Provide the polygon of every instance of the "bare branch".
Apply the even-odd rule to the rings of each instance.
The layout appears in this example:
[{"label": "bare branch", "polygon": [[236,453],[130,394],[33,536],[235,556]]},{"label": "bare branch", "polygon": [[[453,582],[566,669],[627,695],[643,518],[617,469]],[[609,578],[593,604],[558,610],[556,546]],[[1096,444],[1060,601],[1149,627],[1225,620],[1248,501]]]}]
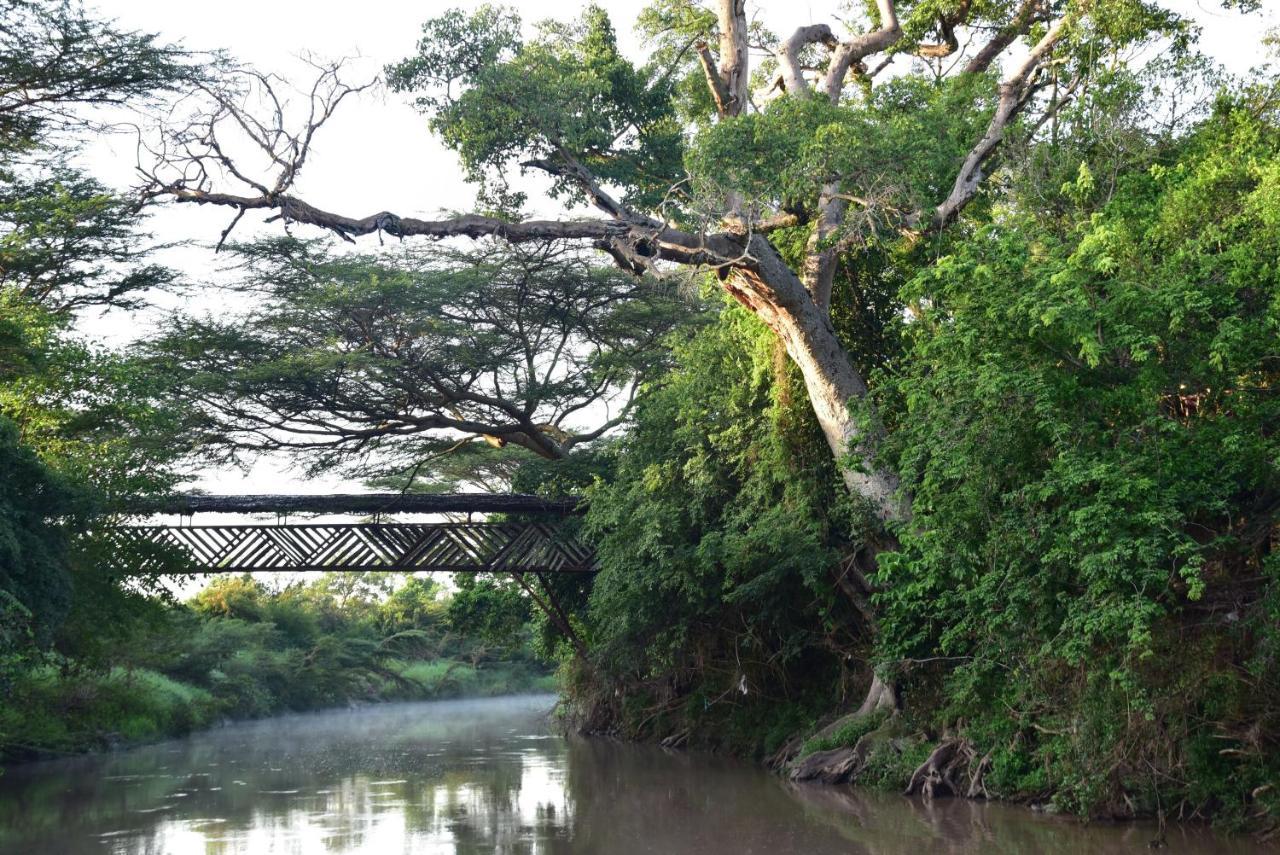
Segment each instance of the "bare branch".
[{"label": "bare branch", "polygon": [[1055,22],[1024,59],[1000,85],[997,107],[983,136],[968,153],[955,180],[952,191],[934,213],[929,229],[936,231],[948,225],[974,197],[985,176],[983,166],[998,147],[1009,124],[1025,106],[1034,91],[1033,76],[1062,36],[1071,18],[1069,14]]},{"label": "bare branch", "polygon": [[788,92],[794,94],[800,94],[809,92],[809,86],[803,75],[803,70],[800,64],[800,53],[804,47],[810,44],[822,44],[830,50],[835,50],[839,43],[829,26],[821,24],[800,27],[790,37],[783,41],[775,53],[781,69],[781,80],[783,88]]},{"label": "bare branch", "polygon": [[694,45],[719,116],[729,115],[730,105],[732,97],[720,76],[708,46],[705,41],[699,41]]},{"label": "bare branch", "polygon": [[347,238],[383,231],[395,237],[423,236],[437,238],[460,236],[473,238],[498,236],[514,244],[534,240],[580,239],[585,240],[604,240],[627,234],[631,228],[626,223],[608,220],[550,221],[535,220],[514,222],[478,215],[465,215],[450,219],[435,221],[404,217],[385,211],[358,218],[349,217],[319,209],[298,198],[287,195],[249,197],[176,186],[160,188],[160,193],[169,195],[178,202],[228,207],[243,210],[274,210],[279,213],[269,219],[315,226]]},{"label": "bare branch", "polygon": [[594,175],[563,147],[559,146],[557,150],[558,161],[546,159],[533,159],[523,162],[520,166],[538,169],[555,176],[567,179],[578,186],[596,207],[613,217],[622,217],[630,215],[631,211],[616,200],[602,188]]},{"label": "bare branch", "polygon": [[780,229],[793,227],[801,224],[801,219],[797,214],[789,212],[781,212],[754,222],[754,231],[763,234],[767,234]]},{"label": "bare branch", "polygon": [[823,91],[832,102],[837,101],[843,89],[845,80],[851,67],[867,56],[887,49],[901,38],[902,32],[898,22],[894,0],[877,0],[881,23],[880,29],[856,37],[840,44],[834,51],[823,86]]},{"label": "bare branch", "polygon": [[[346,98],[371,88],[373,81],[351,86],[342,79],[343,62],[322,63],[305,59],[318,73],[309,90],[301,93],[305,100],[298,128],[290,128],[287,113],[288,103],[276,90],[284,84],[279,78],[245,67],[232,68],[216,83],[197,83],[193,111],[186,123],[161,127],[158,144],[140,144],[138,171],[148,179],[141,196],[174,195],[174,189],[203,193],[215,175],[228,176],[248,191],[243,198],[280,198],[292,188],[309,155],[314,136]],[[255,169],[242,166],[241,158],[247,162],[262,161],[270,178],[251,177]],[[142,164],[143,154],[153,158],[150,166]],[[256,206],[236,204],[242,210]]]},{"label": "bare branch", "polygon": [[965,73],[974,74],[984,72],[997,57],[1019,37],[1027,32],[1036,18],[1035,14],[1041,7],[1041,0],[1024,0],[1010,25],[1003,28],[972,57],[963,69]]},{"label": "bare branch", "polygon": [[1085,78],[1077,73],[1057,94],[1045,108],[1043,112],[1032,125],[1029,129],[1029,135],[1034,136],[1046,124],[1058,115],[1064,107],[1075,99],[1077,91]]},{"label": "bare branch", "polygon": [[227,227],[222,231],[219,239],[215,247],[215,253],[221,251],[224,246],[227,239],[245,213],[245,209],[238,209]]}]

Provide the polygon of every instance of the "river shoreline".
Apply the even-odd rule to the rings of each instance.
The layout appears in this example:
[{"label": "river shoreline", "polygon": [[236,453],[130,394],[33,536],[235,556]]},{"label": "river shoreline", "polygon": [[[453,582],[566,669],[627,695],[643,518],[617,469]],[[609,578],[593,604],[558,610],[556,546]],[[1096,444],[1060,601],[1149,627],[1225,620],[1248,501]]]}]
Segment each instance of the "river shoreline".
[{"label": "river shoreline", "polygon": [[[883,778],[873,781],[858,780],[856,770],[852,777],[825,781],[820,773],[798,778],[796,772],[805,759],[818,754],[829,754],[827,768],[848,773],[846,752],[852,755],[860,750],[857,744],[811,754],[802,753],[802,746],[814,739],[815,732],[796,733],[773,757],[750,758],[730,749],[691,745],[689,733],[680,739],[630,740],[615,734],[583,732],[562,726],[561,733],[588,738],[606,738],[625,744],[638,744],[686,754],[726,757],[749,763],[768,772],[788,785],[809,792],[829,792],[837,800],[844,794],[872,792],[918,804],[928,804],[952,802],[980,805],[994,805],[1024,813],[1039,820],[1059,822],[1080,828],[1100,825],[1122,829],[1139,830],[1148,835],[1146,843],[1152,850],[1166,847],[1170,834],[1212,834],[1245,844],[1266,847],[1264,851],[1280,852],[1280,841],[1272,836],[1233,830],[1225,831],[1206,820],[1160,819],[1156,814],[1140,813],[1129,815],[1083,815],[1060,809],[1049,796],[1039,799],[1005,798],[954,793],[932,796],[919,791],[909,792],[913,772],[918,770],[913,762],[900,778],[890,781]],[[921,733],[916,740],[924,749],[922,755],[931,755],[940,742],[925,740]],[[864,736],[875,736],[877,728]],[[828,731],[830,724],[816,733]]]},{"label": "river shoreline", "polygon": [[[391,703],[467,699],[548,694],[555,691],[555,676],[548,673],[521,672],[517,679],[500,678],[491,683],[477,682],[409,686],[398,684],[399,695],[354,696],[336,704],[299,709],[279,708],[260,714],[211,714],[209,698],[197,688],[167,679],[158,681],[148,672],[139,668],[121,680],[140,704],[147,696],[152,696],[154,708],[164,705],[167,717],[154,716],[150,719],[156,726],[144,732],[105,728],[71,734],[68,746],[28,744],[16,740],[6,741],[0,728],[0,776],[8,769],[55,759],[119,752],[249,722],[267,720],[284,715],[357,709]],[[92,699],[81,704],[90,720],[119,721],[123,718],[117,710],[109,708],[115,693],[100,692],[97,697],[104,709],[95,714]],[[57,710],[52,708],[58,696],[54,694],[43,716],[57,716]]]}]

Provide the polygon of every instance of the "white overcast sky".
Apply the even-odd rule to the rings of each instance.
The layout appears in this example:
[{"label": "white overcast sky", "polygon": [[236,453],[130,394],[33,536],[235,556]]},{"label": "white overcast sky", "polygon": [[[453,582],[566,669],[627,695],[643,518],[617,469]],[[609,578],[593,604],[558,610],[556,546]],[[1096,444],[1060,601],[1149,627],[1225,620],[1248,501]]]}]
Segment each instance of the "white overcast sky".
[{"label": "white overcast sky", "polygon": [[[88,0],[101,13],[127,27],[150,31],[194,50],[225,49],[241,61],[302,80],[296,55],[304,50],[323,57],[359,56],[370,77],[385,64],[412,54],[423,21],[451,7],[475,8],[477,2],[341,2],[326,0],[228,0],[212,3],[154,0]],[[312,155],[296,189],[298,195],[326,209],[359,216],[383,210],[419,215],[470,208],[474,190],[463,182],[456,158],[428,134],[424,119],[395,94],[381,94],[345,104],[317,138]],[[1264,13],[1246,18],[1207,0],[1167,0],[1166,4],[1197,20],[1203,28],[1202,48],[1237,74],[1262,61],[1261,39],[1268,29],[1280,25],[1280,0],[1264,0]],[[327,492],[360,487],[334,479],[305,482],[289,472],[285,461],[265,461],[248,473],[209,470],[196,486],[216,492]],[[164,239],[195,238],[212,244],[229,219],[226,212],[183,205],[166,210],[153,221],[155,231]],[[833,21],[840,3],[767,0],[754,4],[758,16],[775,32],[786,32],[801,24]],[[88,151],[90,166],[112,185],[132,183],[133,142],[123,138],[101,141]],[[631,29],[644,3],[637,0],[598,0],[611,15],[625,53],[638,57],[641,49]],[[164,260],[182,268],[189,281],[207,281],[219,263],[209,248],[189,248]],[[576,18],[584,3],[508,0],[527,23],[550,17]],[[90,330],[106,341],[123,341],[136,335],[140,320],[117,314],[90,321]],[[216,312],[221,295],[195,293],[183,302]],[[264,227],[246,217],[236,234],[243,238]],[[554,214],[556,210],[531,195],[530,207],[540,214]]]}]

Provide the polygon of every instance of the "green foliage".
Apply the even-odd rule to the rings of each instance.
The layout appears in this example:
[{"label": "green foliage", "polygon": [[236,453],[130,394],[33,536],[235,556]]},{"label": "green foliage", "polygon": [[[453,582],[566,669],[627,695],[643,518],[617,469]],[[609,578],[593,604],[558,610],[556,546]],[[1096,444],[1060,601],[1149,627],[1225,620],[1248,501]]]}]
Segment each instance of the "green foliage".
[{"label": "green foliage", "polygon": [[674,110],[680,120],[686,123],[704,123],[717,112],[702,69],[692,48],[697,41],[714,42],[718,36],[718,24],[715,12],[691,0],[656,0],[645,5],[636,20],[636,29],[651,50],[650,62],[670,84]]},{"label": "green foliage", "polygon": [[[66,565],[69,548],[69,533],[56,522],[57,517],[68,517],[78,509],[79,497],[29,449],[19,444],[17,430],[11,421],[0,415],[0,470],[6,474],[0,481],[0,603],[0,641],[17,649],[28,641],[47,645],[52,632],[70,608],[70,580]],[[0,669],[0,682],[5,678]]]},{"label": "green foliage", "polygon": [[451,627],[466,635],[491,644],[506,645],[518,645],[523,631],[531,616],[531,607],[528,600],[513,581],[494,578],[479,578],[472,576],[459,579],[458,590],[448,603],[448,620]]},{"label": "green foliage", "polygon": [[[199,433],[209,450],[292,448],[317,471],[352,462],[364,478],[383,477],[402,488],[422,473],[421,489],[442,489],[459,480],[492,488],[485,478],[506,481],[515,465],[533,455],[560,459],[580,443],[587,444],[613,422],[599,404],[621,406],[628,387],[665,360],[660,337],[697,311],[667,287],[600,266],[565,246],[543,245],[513,249],[494,244],[464,252],[441,247],[407,249],[393,256],[338,255],[332,248],[285,239],[238,248],[249,270],[244,288],[258,303],[248,318],[175,319],[150,347],[155,363],[170,373],[174,397],[198,400],[206,418]],[[369,469],[369,451],[383,451],[382,471]]]},{"label": "green foliage", "polygon": [[827,736],[815,736],[806,741],[800,750],[800,756],[843,747],[855,747],[860,739],[883,725],[888,718],[888,712],[880,712],[869,715],[855,717]]},{"label": "green foliage", "polygon": [[19,84],[5,86],[0,93],[0,159],[47,142],[50,135],[83,130],[90,124],[84,108],[126,104],[139,107],[196,79],[204,69],[188,51],[159,43],[153,34],[122,30],[111,23],[86,14],[83,5],[63,0],[2,0],[0,7],[4,25],[0,30],[0,80]]},{"label": "green foliage", "polygon": [[119,197],[97,181],[65,165],[56,163],[23,170],[0,182],[0,280],[6,293],[62,313],[93,304],[136,309],[146,291],[174,283],[174,272],[146,261],[148,235],[140,230],[140,217],[134,200]]},{"label": "green foliage", "polygon": [[445,622],[447,607],[442,597],[443,587],[432,578],[415,576],[408,579],[389,594],[378,610],[381,630],[388,635],[413,630],[434,629]]},{"label": "green foliage", "polygon": [[128,500],[163,492],[175,483],[174,462],[184,449],[174,441],[181,418],[173,402],[157,403],[147,372],[129,357],[92,348],[74,339],[67,315],[56,314],[7,288],[0,288],[0,340],[0,378],[0,432],[3,436],[6,475],[0,492],[9,491],[22,508],[17,541],[27,541],[8,553],[13,568],[0,577],[0,588],[26,607],[37,648],[54,643],[62,653],[90,660],[136,626],[154,618],[155,604],[144,595],[157,590],[155,574],[135,575],[130,586],[121,583],[144,557],[131,549],[112,546],[95,527],[104,511],[115,510]]},{"label": "green foliage", "polygon": [[803,210],[833,176],[840,176],[842,185],[855,200],[849,226],[861,230],[861,242],[872,243],[897,239],[890,221],[906,212],[926,208],[947,195],[956,166],[985,126],[991,88],[986,78],[965,77],[936,82],[910,76],[879,87],[868,101],[833,104],[823,98],[779,98],[756,112],[721,121],[697,134],[684,160],[696,194],[712,201],[730,191],[740,193],[763,209]]},{"label": "green foliage", "polygon": [[13,688],[11,697],[0,703],[0,741],[5,755],[21,755],[34,751],[69,751],[184,733],[214,722],[217,708],[209,692],[188,686],[151,671],[115,669],[106,672],[68,674],[48,665],[27,671]]},{"label": "green foliage", "polygon": [[[427,23],[416,55],[386,69],[392,90],[418,93],[417,106],[430,114],[430,126],[460,157],[470,177],[482,186],[481,200],[494,208],[515,212],[525,203],[524,195],[509,191],[504,169],[544,159],[563,169],[574,159],[602,181],[624,187],[627,201],[649,208],[659,203],[678,176],[682,136],[671,107],[670,80],[653,68],[637,68],[620,54],[612,25],[602,8],[589,6],[576,24],[543,23],[534,40],[524,44],[519,37],[519,19],[512,10],[484,5],[471,16],[454,9]],[[581,199],[581,189],[563,174],[553,184],[551,195]]]},{"label": "green foliage", "polygon": [[[793,728],[810,711],[834,700],[841,690],[843,658],[828,651],[856,640],[856,619],[832,583],[836,543],[849,524],[849,514],[824,443],[805,402],[798,378],[761,324],[734,304],[726,304],[715,323],[673,344],[677,367],[640,396],[635,426],[610,480],[592,489],[586,529],[602,565],[587,608],[588,633],[599,673],[576,691],[585,717],[600,727],[647,734],[673,732],[700,722],[698,738],[760,751],[781,741],[774,726],[785,721]],[[615,704],[619,692],[625,700],[606,715],[591,704]]]},{"label": "green foliage", "polygon": [[[1125,789],[1147,796],[1153,769],[1170,776],[1186,765],[1196,766],[1200,788],[1257,779],[1268,766],[1260,746],[1276,738],[1275,598],[1277,585],[1269,546],[1276,519],[1279,408],[1275,398],[1280,236],[1280,126],[1246,94],[1243,101],[1222,100],[1212,117],[1185,140],[1166,146],[1150,169],[1123,174],[1105,199],[1095,201],[1094,175],[1084,163],[1062,194],[1074,202],[1074,214],[1049,218],[1009,209],[914,280],[904,297],[923,310],[908,328],[909,354],[895,374],[882,377],[884,399],[901,401],[891,453],[914,494],[915,521],[900,533],[903,551],[881,559],[882,654],[889,659],[951,657],[964,662],[946,674],[947,708],[992,741],[1023,740],[993,762],[993,780],[1006,794],[1052,790],[1073,811],[1113,810]],[[1259,741],[1213,770],[1199,746],[1211,734],[1253,733]],[[1215,810],[1229,800],[1219,791],[1180,790],[1196,809]],[[995,726],[993,710],[1008,710],[1017,726]]]},{"label": "green foliage", "polygon": [[928,758],[934,747],[931,742],[917,735],[912,737],[888,740],[876,745],[869,754],[865,765],[857,776],[860,784],[901,792],[913,774]]}]

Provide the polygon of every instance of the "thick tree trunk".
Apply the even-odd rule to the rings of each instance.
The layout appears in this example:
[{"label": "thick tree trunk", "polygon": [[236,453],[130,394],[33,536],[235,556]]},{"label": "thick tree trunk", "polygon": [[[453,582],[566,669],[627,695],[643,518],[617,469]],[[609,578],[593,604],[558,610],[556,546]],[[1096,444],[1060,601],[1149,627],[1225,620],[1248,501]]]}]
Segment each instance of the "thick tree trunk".
[{"label": "thick tree trunk", "polygon": [[739,115],[745,112],[748,101],[749,68],[747,20],[744,0],[719,0],[718,17],[721,30],[720,37],[720,63],[719,76],[728,98],[722,110],[723,115]]},{"label": "thick tree trunk", "polygon": [[910,503],[902,496],[898,476],[880,466],[876,459],[882,432],[878,424],[860,425],[851,412],[850,405],[867,397],[868,387],[837,338],[826,308],[814,301],[796,274],[787,267],[764,238],[757,236],[751,241],[750,250],[755,262],[751,267],[738,268],[726,279],[723,287],[777,333],[802,374],[813,410],[851,493],[865,500],[882,521],[897,523],[909,521]]},{"label": "thick tree trunk", "polygon": [[875,460],[876,447],[881,437],[878,425],[863,430],[850,411],[850,405],[864,398],[867,392],[865,384],[841,347],[827,318],[812,319],[803,316],[780,326],[779,333],[786,345],[789,354],[801,371],[814,412],[839,466],[844,481],[852,493],[866,500],[884,522],[904,521],[910,512],[900,496],[900,482],[895,474],[881,468]]},{"label": "thick tree trunk", "polygon": [[[766,323],[780,337],[790,357],[800,369],[813,410],[849,491],[865,501],[884,524],[905,524],[911,520],[910,496],[904,495],[897,475],[881,466],[877,458],[883,431],[873,413],[868,416],[871,424],[860,424],[851,411],[851,405],[866,398],[868,387],[836,335],[827,305],[818,303],[798,276],[789,268],[765,238],[756,235],[747,246],[753,264],[737,268],[723,280],[725,289]],[[874,673],[866,696],[854,718],[899,708],[897,688]],[[874,634],[876,627],[867,600],[872,591],[861,573],[857,603],[872,624],[867,628]],[[863,551],[872,566],[880,549],[894,543],[892,532],[886,530],[883,541],[866,544]]]},{"label": "thick tree trunk", "polygon": [[878,675],[873,673],[872,680],[866,697],[855,715],[860,716],[867,716],[883,710],[893,711],[899,708],[896,687],[885,681]]}]

